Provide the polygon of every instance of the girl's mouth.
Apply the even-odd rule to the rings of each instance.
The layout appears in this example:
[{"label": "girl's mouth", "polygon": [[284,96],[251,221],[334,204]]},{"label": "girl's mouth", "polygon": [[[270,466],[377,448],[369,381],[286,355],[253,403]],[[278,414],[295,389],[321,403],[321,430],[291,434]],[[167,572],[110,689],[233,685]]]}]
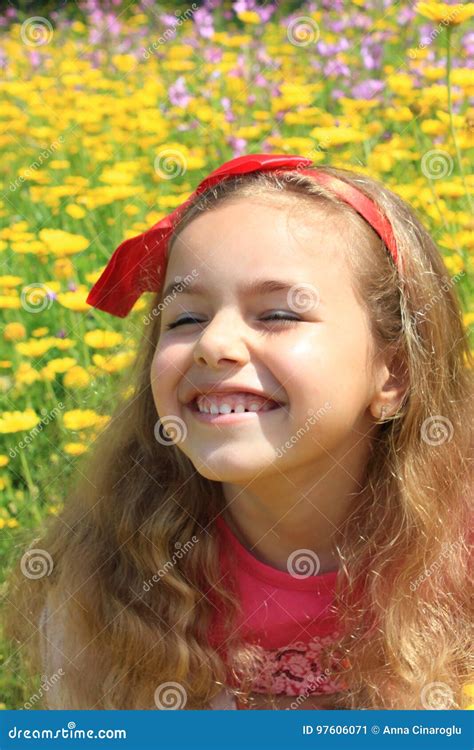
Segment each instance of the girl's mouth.
[{"label": "girl's mouth", "polygon": [[247,410],[243,412],[234,412],[213,414],[199,411],[195,398],[194,400],[186,405],[186,407],[198,421],[205,423],[220,425],[232,424],[238,422],[247,422],[258,419],[269,414],[281,411],[281,405],[273,401],[271,407],[265,410],[261,409],[254,411]]}]

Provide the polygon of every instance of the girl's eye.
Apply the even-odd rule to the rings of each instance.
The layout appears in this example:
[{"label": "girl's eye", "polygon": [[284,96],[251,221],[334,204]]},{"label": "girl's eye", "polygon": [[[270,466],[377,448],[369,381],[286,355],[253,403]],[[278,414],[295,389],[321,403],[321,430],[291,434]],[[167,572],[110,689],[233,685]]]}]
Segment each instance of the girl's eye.
[{"label": "girl's eye", "polygon": [[[294,323],[300,322],[300,318],[291,317],[285,312],[281,311],[279,312],[273,313],[262,320],[270,320],[283,323],[285,325],[290,325]],[[169,330],[188,322],[200,323],[205,322],[197,319],[191,316],[186,316],[166,326],[166,329]]]}]

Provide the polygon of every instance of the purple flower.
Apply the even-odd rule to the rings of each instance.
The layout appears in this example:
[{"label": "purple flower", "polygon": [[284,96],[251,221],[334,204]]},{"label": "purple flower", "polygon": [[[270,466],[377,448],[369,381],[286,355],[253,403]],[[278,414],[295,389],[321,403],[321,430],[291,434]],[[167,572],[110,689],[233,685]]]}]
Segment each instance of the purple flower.
[{"label": "purple flower", "polygon": [[195,12],[193,16],[193,20],[198,32],[201,37],[208,39],[213,37],[214,33],[213,22],[213,18],[206,8],[202,7]]},{"label": "purple flower", "polygon": [[186,88],[184,77],[180,76],[176,81],[174,85],[170,86],[169,93],[169,97],[170,101],[174,106],[178,106],[185,107],[189,102],[191,98]]},{"label": "purple flower", "polygon": [[329,76],[333,75],[342,76],[349,78],[350,76],[350,70],[348,66],[340,61],[336,60],[330,60],[324,67],[324,75]]},{"label": "purple flower", "polygon": [[237,157],[243,155],[245,152],[247,144],[246,140],[242,138],[235,138],[234,136],[230,136],[227,140],[228,144],[233,150],[233,157]]},{"label": "purple flower", "polygon": [[378,95],[384,88],[385,86],[384,82],[379,80],[373,79],[369,79],[360,83],[353,87],[352,92],[352,97],[355,99],[371,99]]}]

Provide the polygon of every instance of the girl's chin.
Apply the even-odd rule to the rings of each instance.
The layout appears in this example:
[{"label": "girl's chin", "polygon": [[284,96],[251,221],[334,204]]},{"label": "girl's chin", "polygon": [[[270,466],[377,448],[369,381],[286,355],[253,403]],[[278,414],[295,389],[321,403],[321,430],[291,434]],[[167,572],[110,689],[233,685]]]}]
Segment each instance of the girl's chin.
[{"label": "girl's chin", "polygon": [[258,477],[262,477],[267,469],[271,471],[276,460],[275,456],[264,463],[261,456],[258,461],[246,461],[244,456],[234,457],[231,460],[219,459],[215,454],[208,459],[205,457],[196,458],[191,460],[195,468],[202,476],[213,481],[217,481],[229,483],[246,483]]}]

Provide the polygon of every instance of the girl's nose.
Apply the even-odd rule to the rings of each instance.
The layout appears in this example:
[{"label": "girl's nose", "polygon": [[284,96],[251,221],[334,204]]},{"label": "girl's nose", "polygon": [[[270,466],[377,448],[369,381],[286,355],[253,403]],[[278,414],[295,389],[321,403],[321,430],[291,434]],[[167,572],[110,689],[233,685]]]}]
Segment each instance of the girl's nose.
[{"label": "girl's nose", "polygon": [[223,360],[239,364],[243,364],[249,360],[249,354],[243,330],[245,324],[237,315],[217,315],[207,323],[194,347],[194,358],[197,364],[215,367]]}]

